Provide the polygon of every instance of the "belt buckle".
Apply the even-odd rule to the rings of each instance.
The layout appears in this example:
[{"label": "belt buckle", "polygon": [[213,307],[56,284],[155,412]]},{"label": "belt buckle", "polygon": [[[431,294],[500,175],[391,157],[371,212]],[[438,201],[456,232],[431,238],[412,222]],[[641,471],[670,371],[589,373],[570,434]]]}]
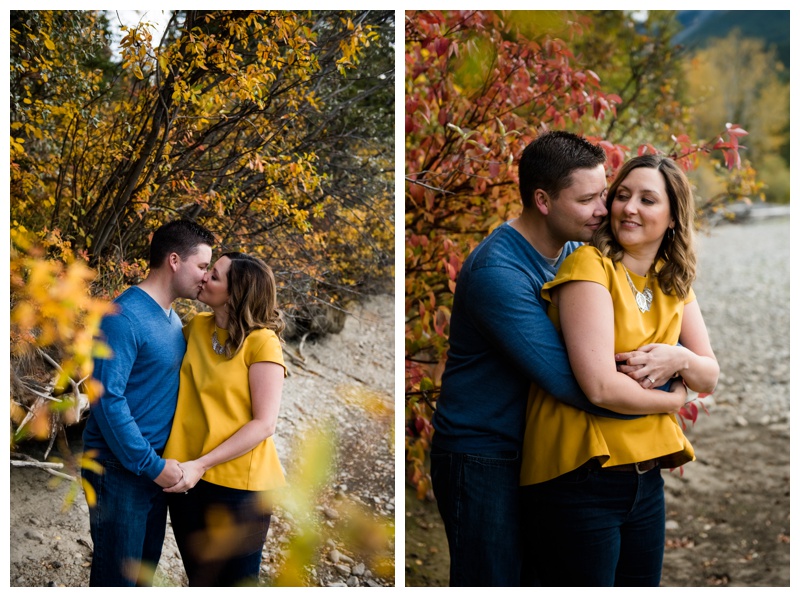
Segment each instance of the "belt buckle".
[{"label": "belt buckle", "polygon": [[646,473],[655,468],[655,466],[651,466],[651,467],[645,470],[640,470],[640,465],[643,465],[648,464],[646,465],[652,464],[652,460],[648,460],[650,461],[639,462],[635,463],[635,469],[637,473],[637,474],[641,475]]}]

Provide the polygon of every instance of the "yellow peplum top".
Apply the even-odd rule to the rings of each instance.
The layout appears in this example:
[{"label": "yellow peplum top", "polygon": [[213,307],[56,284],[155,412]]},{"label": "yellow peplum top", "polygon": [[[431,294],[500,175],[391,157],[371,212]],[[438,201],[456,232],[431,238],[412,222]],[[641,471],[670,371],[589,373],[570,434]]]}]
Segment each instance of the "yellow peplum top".
[{"label": "yellow peplum top", "polygon": [[[534,385],[529,393],[521,469],[521,485],[541,483],[576,469],[592,458],[597,458],[603,467],[639,462],[658,457],[662,467],[675,468],[695,459],[693,448],[683,433],[675,415],[657,414],[626,420],[595,416],[560,402]],[[542,297],[549,301],[551,289],[561,284],[579,280],[596,282],[606,287],[611,295],[614,307],[615,352],[626,352],[650,343],[676,344],[679,338],[684,305],[696,299],[692,289],[684,300],[662,292],[655,279],[649,281],[653,299],[650,310],[643,313],[638,309],[621,263],[615,264],[608,258],[603,257],[595,247],[587,245],[580,247],[565,259],[554,279],[543,286]],[[648,282],[647,278],[630,273],[634,284],[641,292]],[[558,311],[550,302],[547,314],[560,331]]]},{"label": "yellow peplum top", "polygon": [[[252,409],[248,373],[250,364],[264,361],[278,363],[285,368],[280,340],[273,331],[265,329],[254,330],[246,338],[242,347],[231,359],[215,353],[212,347],[212,335],[215,329],[213,313],[200,313],[184,327],[187,347],[180,371],[180,384],[177,406],[170,435],[163,457],[176,459],[182,462],[195,459],[209,452],[230,437],[252,418]],[[207,482],[231,488],[255,491],[269,490],[285,485],[285,479],[272,437],[268,437],[248,453],[210,468],[202,478]],[[227,338],[227,331],[217,328],[218,341],[223,345]]]}]

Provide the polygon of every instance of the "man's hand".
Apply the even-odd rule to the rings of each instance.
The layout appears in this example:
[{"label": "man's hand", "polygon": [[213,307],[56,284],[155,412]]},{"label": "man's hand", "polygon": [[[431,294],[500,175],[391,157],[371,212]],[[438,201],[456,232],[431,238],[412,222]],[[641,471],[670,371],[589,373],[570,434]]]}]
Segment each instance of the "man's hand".
[{"label": "man's hand", "polygon": [[675,397],[674,409],[673,409],[668,412],[675,414],[684,406],[688,397],[688,391],[682,379],[675,379],[670,385],[670,390],[669,394]]},{"label": "man's hand", "polygon": [[154,480],[158,485],[164,488],[171,487],[178,483],[182,479],[183,474],[177,460],[173,459],[167,459],[165,467],[159,475]]},{"label": "man's hand", "polygon": [[183,477],[181,481],[175,485],[164,489],[165,492],[175,493],[188,492],[189,489],[193,488],[202,477],[207,469],[195,460],[181,463],[179,465],[183,473]]}]

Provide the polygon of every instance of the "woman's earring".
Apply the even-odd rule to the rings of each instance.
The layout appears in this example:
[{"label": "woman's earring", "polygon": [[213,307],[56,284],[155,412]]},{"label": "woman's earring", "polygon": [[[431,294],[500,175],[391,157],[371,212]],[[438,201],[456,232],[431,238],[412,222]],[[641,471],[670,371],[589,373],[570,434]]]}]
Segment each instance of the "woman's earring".
[{"label": "woman's earring", "polygon": [[671,243],[674,239],[675,235],[675,231],[674,226],[673,228],[669,228],[667,232],[667,240]]}]

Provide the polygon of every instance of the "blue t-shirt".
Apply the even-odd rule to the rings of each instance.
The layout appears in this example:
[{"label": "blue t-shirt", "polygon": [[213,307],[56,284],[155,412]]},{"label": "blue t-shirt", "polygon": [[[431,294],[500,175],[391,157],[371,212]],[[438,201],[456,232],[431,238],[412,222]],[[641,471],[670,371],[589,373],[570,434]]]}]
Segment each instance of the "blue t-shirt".
[{"label": "blue t-shirt", "polygon": [[480,243],[463,264],[456,287],[450,323],[449,349],[440,394],[432,423],[434,428],[433,445],[444,450],[463,453],[520,450],[523,440],[527,399],[532,382],[563,402],[597,415],[619,418],[633,418],[593,405],[585,396],[573,375],[563,341],[547,315],[547,304],[541,297],[541,286],[553,278],[563,259],[581,243],[567,242],[556,265],[550,265],[518,231],[505,222]]},{"label": "blue t-shirt", "polygon": [[114,457],[131,472],[154,479],[162,472],[166,462],[159,455],[167,442],[176,406],[179,381],[179,373],[186,346],[180,318],[172,309],[168,315],[155,300],[138,287],[130,287],[114,301],[118,312],[103,318],[100,326],[103,338],[113,351],[111,359],[95,359],[93,377],[102,383],[105,392],[92,405],[83,436],[85,450],[93,449],[98,451],[98,459]]}]

